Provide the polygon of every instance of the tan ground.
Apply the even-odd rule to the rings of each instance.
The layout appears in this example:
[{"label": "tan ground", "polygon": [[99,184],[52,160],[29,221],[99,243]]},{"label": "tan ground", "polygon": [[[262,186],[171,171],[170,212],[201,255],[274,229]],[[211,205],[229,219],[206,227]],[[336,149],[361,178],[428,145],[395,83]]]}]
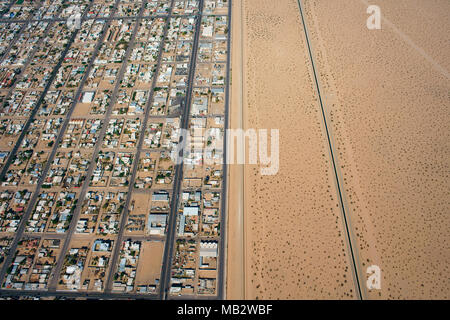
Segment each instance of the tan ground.
[{"label": "tan ground", "polygon": [[[243,221],[243,187],[244,171],[242,165],[231,165],[229,168],[228,185],[227,242],[226,259],[227,263],[225,270],[226,274],[226,297],[229,299],[244,299],[245,295],[244,284],[245,271],[244,260]],[[231,75],[230,116],[230,129],[242,128],[243,98],[243,85],[242,81],[243,77],[242,36],[242,25],[243,21],[241,17],[241,1],[232,1],[232,25],[231,42],[232,46],[231,55]]]},{"label": "tan ground", "polygon": [[447,73],[450,68],[450,3],[444,0],[428,1],[413,0],[391,1],[376,1],[383,14],[382,30],[369,31],[365,26],[367,4],[360,0],[320,1],[305,1],[316,60],[321,71],[322,89],[328,98],[325,104],[332,113],[332,122],[342,172],[346,180],[345,187],[355,232],[358,236],[362,268],[372,264],[379,265],[382,271],[381,291],[371,290],[368,298],[418,299],[449,298],[450,232],[449,174],[450,170],[450,80]]},{"label": "tan ground", "polygon": [[[449,3],[444,0],[378,1],[382,14],[408,37],[400,36],[386,23],[381,30],[369,31],[366,27],[366,4],[361,0],[303,1],[328,121],[347,208],[358,268],[364,298],[448,298],[450,255],[448,248],[450,224],[449,210],[450,134],[448,127],[450,81],[444,70],[450,70]],[[244,128],[280,128],[280,170],[277,176],[261,176],[256,166],[245,166],[245,200],[240,200],[239,189],[242,179],[238,166],[231,166],[230,173],[227,285],[227,298],[297,298],[355,298],[355,285],[349,255],[324,128],[298,8],[297,0],[243,0],[244,69],[240,65],[240,19],[241,1],[235,0],[233,4],[233,34],[231,127],[239,127],[241,102]],[[380,265],[382,272],[381,291],[365,290],[366,267],[372,264]],[[240,201],[246,204],[243,208],[245,238],[241,242]],[[240,97],[240,72],[244,74],[244,97]],[[423,51],[413,48],[411,43],[417,44]]]},{"label": "tan ground", "polygon": [[135,204],[134,205],[133,210],[133,214],[148,214],[150,207],[151,198],[151,194],[147,194],[133,193],[131,203]]},{"label": "tan ground", "polygon": [[146,241],[147,242],[143,242],[139,265],[137,271],[136,285],[142,285],[155,284],[155,279],[159,279],[160,275],[162,260],[162,256],[164,248],[164,243],[161,241],[154,241],[150,242]]},{"label": "tan ground", "polygon": [[[276,176],[261,176],[256,166],[245,166],[244,222],[245,228],[245,299],[306,298],[355,298],[355,290],[339,207],[316,97],[312,82],[312,77],[296,1],[277,1],[245,0],[244,5],[244,128],[280,128],[280,170]],[[232,167],[230,186],[230,211],[228,265],[228,298],[242,298],[242,291],[239,287],[239,278],[236,253],[238,237],[234,237],[240,227],[235,208],[238,196],[233,185],[240,179],[237,168]],[[235,56],[239,55],[238,40],[233,38],[232,126],[236,124],[238,117],[235,112],[239,91],[237,80],[239,71],[235,63]],[[240,1],[235,1],[233,14],[240,9]],[[235,13],[233,25],[239,23]]]},{"label": "tan ground", "polygon": [[78,117],[86,116],[89,115],[89,112],[91,108],[91,105],[88,103],[78,103],[75,108],[72,116],[73,118]]}]

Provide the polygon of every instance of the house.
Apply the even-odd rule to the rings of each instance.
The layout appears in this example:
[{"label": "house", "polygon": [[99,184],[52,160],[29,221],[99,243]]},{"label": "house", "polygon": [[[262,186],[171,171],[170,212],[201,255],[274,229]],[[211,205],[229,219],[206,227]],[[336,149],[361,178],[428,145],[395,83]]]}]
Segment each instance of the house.
[{"label": "house", "polygon": [[90,91],[88,92],[84,92],[82,99],[82,103],[91,103],[93,101],[95,93],[94,91]]},{"label": "house", "polygon": [[199,214],[199,207],[184,207],[183,211],[183,215],[186,216],[195,216]]},{"label": "house", "polygon": [[152,201],[169,201],[169,194],[166,192],[154,192],[152,196]]}]

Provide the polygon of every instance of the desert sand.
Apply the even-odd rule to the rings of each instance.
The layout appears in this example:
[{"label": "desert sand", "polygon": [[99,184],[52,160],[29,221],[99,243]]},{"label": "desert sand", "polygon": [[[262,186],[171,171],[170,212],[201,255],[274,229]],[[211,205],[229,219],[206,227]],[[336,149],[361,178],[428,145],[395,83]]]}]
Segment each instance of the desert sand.
[{"label": "desert sand", "polygon": [[[226,287],[225,291],[227,299],[245,299],[245,266],[244,251],[245,247],[244,238],[243,200],[244,192],[244,165],[229,165],[228,178],[227,235],[226,266],[225,270],[226,274]],[[231,90],[229,111],[230,109],[230,122],[229,127],[233,129],[243,128],[243,38],[243,21],[241,17],[241,10],[242,2],[233,0],[232,5],[231,52],[231,76],[232,80],[230,84]]]},{"label": "desert sand", "polygon": [[317,65],[320,72],[322,89],[332,125],[353,226],[360,255],[359,260],[362,271],[372,264],[380,266],[382,274],[381,290],[368,290],[366,298],[401,299],[449,299],[450,235],[450,177],[450,80],[448,72],[450,68],[450,3],[444,0],[430,1],[411,0],[395,1],[377,1],[383,17],[381,30],[368,30],[365,26],[367,1],[304,1]]},{"label": "desert sand", "polygon": [[[230,166],[228,228],[227,298],[266,299],[358,299],[354,267],[358,271],[362,299],[449,298],[450,234],[449,174],[450,170],[450,81],[446,71],[450,70],[450,3],[444,0],[378,1],[384,19],[381,30],[367,30],[367,3],[363,0],[320,0],[302,1],[342,193],[356,264],[352,261],[324,124],[297,0],[233,0],[231,127],[256,128],[280,130],[280,170],[276,176],[261,176],[258,165]],[[366,285],[366,268],[371,265],[380,266],[382,278],[380,290],[367,290]]]},{"label": "desert sand", "polygon": [[[237,28],[233,28],[233,45],[231,127],[236,126],[240,118],[236,113],[239,91],[238,73],[242,71],[244,76],[243,119],[244,129],[280,129],[280,168],[278,174],[273,176],[261,176],[258,166],[245,165],[244,226],[245,275],[237,274],[239,268],[234,257],[240,255],[235,251],[240,249],[235,236],[240,227],[237,211],[238,193],[234,187],[241,178],[236,166],[232,165],[230,175],[228,278],[227,297],[252,299],[341,298],[355,299],[355,288],[332,170],[330,164],[325,135],[320,116],[310,65],[296,1],[267,1],[245,0],[243,4],[243,70],[235,63],[240,50],[236,34]],[[238,24],[241,1],[234,1],[233,26]],[[244,291],[239,286],[239,279],[245,283]]]}]

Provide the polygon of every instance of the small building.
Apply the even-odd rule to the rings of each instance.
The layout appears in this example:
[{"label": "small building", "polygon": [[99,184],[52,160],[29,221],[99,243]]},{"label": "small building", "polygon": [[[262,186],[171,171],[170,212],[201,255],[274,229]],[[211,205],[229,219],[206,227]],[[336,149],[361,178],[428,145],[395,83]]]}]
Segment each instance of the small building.
[{"label": "small building", "polygon": [[82,99],[82,103],[91,103],[93,100],[95,93],[96,92],[90,91],[86,92],[84,92]]},{"label": "small building", "polygon": [[169,194],[166,192],[154,192],[152,195],[152,201],[169,201]]},{"label": "small building", "polygon": [[199,213],[199,207],[193,206],[195,207],[184,207],[183,211],[183,215],[186,216],[197,216]]}]

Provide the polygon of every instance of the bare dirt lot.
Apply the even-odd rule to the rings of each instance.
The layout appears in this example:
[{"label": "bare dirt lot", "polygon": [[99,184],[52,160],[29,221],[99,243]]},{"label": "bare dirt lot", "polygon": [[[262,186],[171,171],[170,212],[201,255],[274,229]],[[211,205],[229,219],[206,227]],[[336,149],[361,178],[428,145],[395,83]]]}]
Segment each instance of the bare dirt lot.
[{"label": "bare dirt lot", "polygon": [[159,279],[161,270],[162,256],[164,248],[164,242],[160,241],[154,241],[150,242],[143,242],[142,250],[140,260],[138,267],[136,282],[137,285],[144,285],[155,284],[155,280]]}]

